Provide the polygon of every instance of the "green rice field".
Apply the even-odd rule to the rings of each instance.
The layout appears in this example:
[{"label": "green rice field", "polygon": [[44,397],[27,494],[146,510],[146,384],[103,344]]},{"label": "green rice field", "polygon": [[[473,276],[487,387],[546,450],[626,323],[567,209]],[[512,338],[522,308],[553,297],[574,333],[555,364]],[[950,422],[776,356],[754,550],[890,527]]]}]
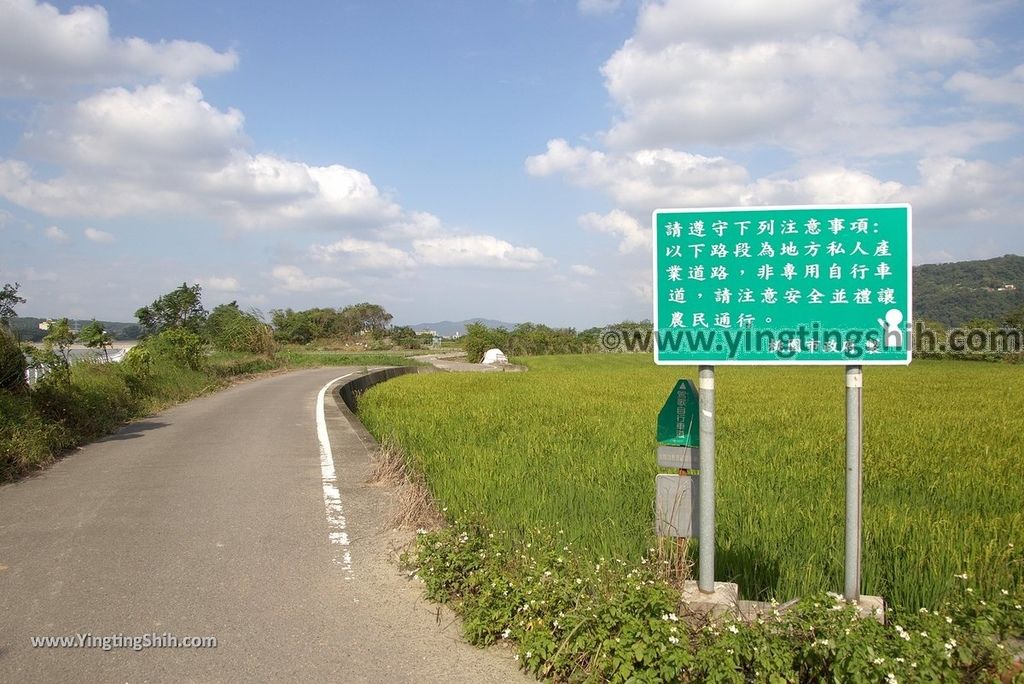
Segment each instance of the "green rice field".
[{"label": "green rice field", "polygon": [[[481,516],[491,527],[515,531],[537,526],[558,528],[594,558],[637,558],[654,545],[653,514],[656,414],[679,377],[697,378],[695,367],[656,367],[647,355],[601,355],[527,358],[529,373],[437,374],[405,376],[377,386],[360,399],[360,416],[377,438],[397,442],[424,473],[433,493],[452,515],[464,510]],[[962,587],[961,572],[981,596],[1024,586],[1024,366],[948,361],[916,361],[909,367],[867,367],[865,373],[863,590],[904,608],[935,607]],[[737,581],[744,598],[785,600],[817,590],[841,591],[843,574],[845,388],[842,367],[719,367],[717,371],[717,522],[716,579]]]}]

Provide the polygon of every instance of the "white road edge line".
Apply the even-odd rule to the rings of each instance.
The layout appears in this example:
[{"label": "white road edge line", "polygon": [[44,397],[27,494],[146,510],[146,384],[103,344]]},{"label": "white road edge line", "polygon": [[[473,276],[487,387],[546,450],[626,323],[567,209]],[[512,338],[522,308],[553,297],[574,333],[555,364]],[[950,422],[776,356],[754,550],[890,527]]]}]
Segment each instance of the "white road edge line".
[{"label": "white road edge line", "polygon": [[338,487],[335,467],[324,413],[326,393],[331,386],[356,373],[352,372],[334,379],[322,387],[317,396],[315,413],[320,459],[323,494],[328,528],[328,537],[332,547],[336,546],[334,562],[341,567],[345,580],[351,580],[353,576],[353,567],[346,522]]}]

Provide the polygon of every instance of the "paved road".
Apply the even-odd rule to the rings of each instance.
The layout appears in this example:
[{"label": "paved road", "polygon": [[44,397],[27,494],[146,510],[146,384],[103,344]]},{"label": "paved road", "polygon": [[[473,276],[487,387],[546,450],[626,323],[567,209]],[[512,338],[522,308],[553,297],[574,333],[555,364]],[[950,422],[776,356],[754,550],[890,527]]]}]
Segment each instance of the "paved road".
[{"label": "paved road", "polygon": [[[430,681],[503,682],[522,678],[510,656],[501,650],[480,651],[461,642],[451,617],[422,600],[418,586],[401,577],[391,560],[406,535],[382,530],[388,493],[365,484],[370,454],[329,393],[324,409],[342,510],[337,508],[326,462],[322,463],[315,414],[318,390],[334,378],[356,370],[335,368],[302,371],[242,384],[155,415],[76,452],[37,476],[0,488],[0,681]],[[216,649],[32,649],[31,636],[87,634],[98,636],[159,634],[217,637]]]}]

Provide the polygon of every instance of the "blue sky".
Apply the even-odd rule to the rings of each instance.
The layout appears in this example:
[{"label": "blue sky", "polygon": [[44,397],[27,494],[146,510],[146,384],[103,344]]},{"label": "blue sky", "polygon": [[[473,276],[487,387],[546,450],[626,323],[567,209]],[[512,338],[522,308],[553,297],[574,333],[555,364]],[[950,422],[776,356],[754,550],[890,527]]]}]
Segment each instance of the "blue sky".
[{"label": "blue sky", "polygon": [[659,207],[910,202],[915,212],[915,262],[924,263],[1024,253],[1024,155],[1020,125],[1024,93],[1024,9],[1015,2],[859,2],[851,0],[768,2],[561,0],[255,3],[127,1],[90,6],[0,0],[0,281],[22,283],[22,314],[130,320],[134,309],[184,281],[203,283],[207,306],[230,300],[263,309],[379,302],[405,323],[476,316],[582,327],[650,315],[650,212]]}]

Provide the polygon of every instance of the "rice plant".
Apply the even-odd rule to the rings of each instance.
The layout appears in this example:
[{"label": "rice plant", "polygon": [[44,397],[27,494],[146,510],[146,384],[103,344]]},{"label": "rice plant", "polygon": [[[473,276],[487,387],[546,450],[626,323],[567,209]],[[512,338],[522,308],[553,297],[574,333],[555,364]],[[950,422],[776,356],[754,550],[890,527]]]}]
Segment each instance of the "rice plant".
[{"label": "rice plant", "polygon": [[[376,436],[400,443],[422,470],[435,497],[452,511],[475,511],[492,527],[525,531],[534,526],[558,527],[595,557],[638,557],[654,544],[655,419],[658,411],[678,377],[697,377],[694,367],[655,367],[648,357],[627,354],[528,358],[530,372],[518,374],[432,374],[401,377],[370,390],[359,405],[363,420]],[[1024,366],[920,360],[909,367],[870,367],[865,370],[863,590],[905,607],[935,607],[958,589],[955,575],[966,572],[982,594],[1024,586],[1024,399],[1018,391],[1024,381]],[[737,581],[745,598],[784,600],[818,591],[842,589],[844,504],[844,385],[842,368],[719,367],[717,377],[717,579]]]}]

